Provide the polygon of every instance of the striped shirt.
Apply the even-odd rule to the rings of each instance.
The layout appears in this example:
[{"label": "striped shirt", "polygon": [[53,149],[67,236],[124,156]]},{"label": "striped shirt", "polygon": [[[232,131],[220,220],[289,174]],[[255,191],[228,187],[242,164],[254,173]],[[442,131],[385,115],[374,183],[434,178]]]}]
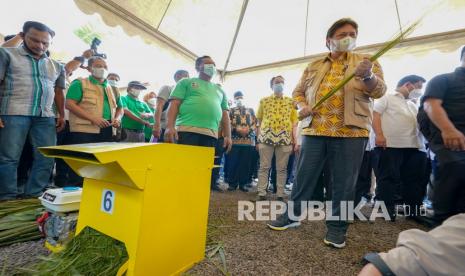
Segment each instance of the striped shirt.
[{"label": "striped shirt", "polygon": [[65,75],[64,66],[48,57],[44,55],[37,60],[22,46],[15,48],[0,48],[0,115],[16,115],[46,117],[55,117],[54,106],[54,87],[65,88]]}]

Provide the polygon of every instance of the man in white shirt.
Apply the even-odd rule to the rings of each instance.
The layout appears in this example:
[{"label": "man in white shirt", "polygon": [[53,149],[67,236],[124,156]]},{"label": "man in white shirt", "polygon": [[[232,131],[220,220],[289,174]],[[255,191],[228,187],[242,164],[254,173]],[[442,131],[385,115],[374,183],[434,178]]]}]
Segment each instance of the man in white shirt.
[{"label": "man in white shirt", "polygon": [[401,195],[406,206],[406,214],[414,217],[420,214],[420,208],[426,189],[422,177],[426,168],[427,161],[426,154],[419,150],[423,148],[423,142],[420,138],[416,120],[418,109],[416,105],[409,100],[409,95],[421,91],[425,79],[419,76],[414,75],[410,75],[403,78],[399,81],[396,89],[396,93],[392,94],[387,94],[383,97],[375,101],[373,116],[373,128],[375,135],[375,150],[379,159],[378,163],[377,198],[385,202],[392,221],[394,221],[396,216],[395,207],[395,198],[400,186]]}]

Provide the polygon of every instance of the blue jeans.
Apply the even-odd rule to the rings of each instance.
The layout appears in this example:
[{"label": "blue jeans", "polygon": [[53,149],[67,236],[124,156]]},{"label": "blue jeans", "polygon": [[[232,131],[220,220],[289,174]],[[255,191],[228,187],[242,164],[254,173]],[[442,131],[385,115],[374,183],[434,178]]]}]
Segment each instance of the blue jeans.
[{"label": "blue jeans", "polygon": [[33,151],[33,162],[29,178],[24,189],[24,196],[29,197],[34,197],[39,196],[49,183],[53,168],[54,162],[53,158],[47,158],[38,151],[38,147],[51,146],[56,145],[56,131],[54,118],[23,116],[14,116],[2,115],[1,118],[4,124],[4,128],[0,128],[0,200],[7,199],[13,199],[18,196],[17,175],[17,168],[23,147],[27,138],[30,140]]}]

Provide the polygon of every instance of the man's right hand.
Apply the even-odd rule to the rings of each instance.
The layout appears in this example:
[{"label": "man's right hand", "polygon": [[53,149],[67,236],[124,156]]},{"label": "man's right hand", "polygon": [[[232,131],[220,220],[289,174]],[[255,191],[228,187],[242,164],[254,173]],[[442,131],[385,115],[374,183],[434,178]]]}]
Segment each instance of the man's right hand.
[{"label": "man's right hand", "polygon": [[89,50],[84,51],[82,55],[84,58],[89,59],[94,55],[94,51],[91,49],[87,49]]},{"label": "man's right hand", "polygon": [[174,142],[178,140],[178,134],[175,128],[167,128],[165,131],[164,138],[165,142],[170,143],[176,143]]},{"label": "man's right hand", "polygon": [[4,125],[2,120],[0,117],[0,128],[4,128]]},{"label": "man's right hand", "polygon": [[104,128],[112,126],[110,125],[112,124],[105,119],[101,118],[94,118],[91,122],[95,125],[99,127],[100,128]]},{"label": "man's right hand", "polygon": [[152,134],[155,138],[160,139],[161,133],[161,129],[159,124],[155,124],[157,125],[154,125],[152,132]]},{"label": "man's right hand", "polygon": [[461,132],[455,128],[441,132],[442,137],[445,147],[451,150],[456,151],[465,151],[465,135]]},{"label": "man's right hand", "polygon": [[307,105],[300,107],[298,111],[298,116],[300,120],[305,118],[313,114],[312,108]]},{"label": "man's right hand", "polygon": [[375,141],[375,145],[378,147],[386,148],[387,146],[387,141],[383,134],[379,134],[381,135],[376,135]]}]

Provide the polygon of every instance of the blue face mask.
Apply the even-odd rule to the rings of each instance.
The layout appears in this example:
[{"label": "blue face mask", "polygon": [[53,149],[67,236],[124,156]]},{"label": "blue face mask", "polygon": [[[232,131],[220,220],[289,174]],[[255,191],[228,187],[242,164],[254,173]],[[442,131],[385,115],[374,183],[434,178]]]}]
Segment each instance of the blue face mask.
[{"label": "blue face mask", "polygon": [[278,84],[273,84],[273,91],[276,93],[282,93],[283,91],[283,83],[276,83]]},{"label": "blue face mask", "polygon": [[203,73],[204,73],[209,76],[212,77],[216,74],[216,68],[214,64],[204,64]]}]

